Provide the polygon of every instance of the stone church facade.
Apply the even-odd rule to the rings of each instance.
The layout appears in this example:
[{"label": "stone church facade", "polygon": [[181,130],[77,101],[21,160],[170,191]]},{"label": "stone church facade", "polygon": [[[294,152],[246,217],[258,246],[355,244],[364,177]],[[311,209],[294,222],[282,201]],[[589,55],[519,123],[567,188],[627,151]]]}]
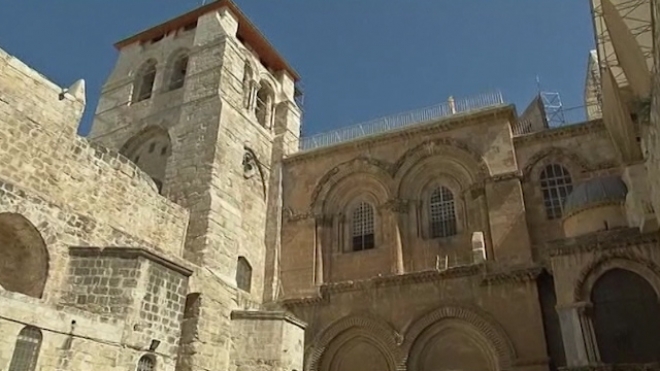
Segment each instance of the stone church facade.
[{"label": "stone church facade", "polygon": [[218,0],[117,43],[118,59],[102,89],[89,137],[75,134],[86,104],[83,80],[63,89],[5,52],[0,50],[0,336],[0,371],[95,370],[377,371],[609,369],[613,367],[660,369],[660,194],[657,90],[658,34],[651,19],[660,16],[657,3],[645,0],[591,0],[598,49],[589,54],[583,118],[575,122],[552,127],[539,96],[520,114],[497,93],[461,99],[326,134],[300,138],[299,75],[230,0]]}]

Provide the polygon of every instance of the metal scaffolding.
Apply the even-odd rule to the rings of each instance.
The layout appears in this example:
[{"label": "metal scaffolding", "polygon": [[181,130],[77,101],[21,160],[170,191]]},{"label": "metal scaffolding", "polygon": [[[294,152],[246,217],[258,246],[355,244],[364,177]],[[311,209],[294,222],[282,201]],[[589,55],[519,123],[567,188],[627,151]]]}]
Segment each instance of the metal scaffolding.
[{"label": "metal scaffolding", "polygon": [[[653,59],[652,19],[651,10],[651,0],[610,0],[618,11],[621,17],[637,41],[643,53],[647,60],[649,70],[652,70]],[[618,60],[613,47],[611,41],[603,15],[602,0],[590,0],[597,50],[598,60],[601,67],[609,66],[619,86],[623,87],[628,84],[625,74],[619,65]]]}]

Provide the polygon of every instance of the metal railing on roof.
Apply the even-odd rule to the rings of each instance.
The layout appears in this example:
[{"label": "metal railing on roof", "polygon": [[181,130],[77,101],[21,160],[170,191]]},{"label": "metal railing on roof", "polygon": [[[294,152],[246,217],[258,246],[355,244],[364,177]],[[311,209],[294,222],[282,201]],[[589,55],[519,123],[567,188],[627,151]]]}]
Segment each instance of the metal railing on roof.
[{"label": "metal railing on roof", "polygon": [[396,114],[328,132],[322,133],[307,137],[300,138],[299,150],[305,151],[333,145],[410,126],[437,120],[457,114],[505,104],[501,91],[496,91],[460,99],[454,99],[450,97],[448,101],[439,104],[424,108]]}]

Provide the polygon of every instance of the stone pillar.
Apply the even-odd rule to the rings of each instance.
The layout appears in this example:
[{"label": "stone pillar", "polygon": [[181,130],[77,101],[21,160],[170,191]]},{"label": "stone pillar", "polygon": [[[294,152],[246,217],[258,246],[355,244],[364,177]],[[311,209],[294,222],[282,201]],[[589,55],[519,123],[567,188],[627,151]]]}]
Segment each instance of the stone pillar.
[{"label": "stone pillar", "polygon": [[509,177],[486,183],[485,189],[487,202],[488,223],[489,227],[486,231],[490,231],[490,238],[486,242],[489,246],[487,259],[502,262],[519,263],[531,261],[531,245],[525,217],[525,205],[523,199],[522,188],[520,180],[514,177]]},{"label": "stone pillar", "polygon": [[566,357],[567,367],[577,367],[591,365],[597,363],[600,358],[596,342],[590,315],[591,303],[579,302],[567,306],[557,307]]},{"label": "stone pillar", "polygon": [[406,228],[407,224],[406,221],[409,216],[409,203],[407,200],[395,199],[391,205],[391,212],[393,219],[391,224],[393,227],[393,242],[394,246],[393,259],[394,259],[393,270],[395,274],[405,274],[404,253],[403,251],[405,238],[407,230]]},{"label": "stone pillar", "polygon": [[324,250],[323,248],[324,244],[323,242],[325,234],[326,227],[331,219],[326,218],[326,217],[322,215],[315,218],[315,249],[314,260],[315,267],[314,278],[314,282],[316,286],[321,286],[324,282]]}]

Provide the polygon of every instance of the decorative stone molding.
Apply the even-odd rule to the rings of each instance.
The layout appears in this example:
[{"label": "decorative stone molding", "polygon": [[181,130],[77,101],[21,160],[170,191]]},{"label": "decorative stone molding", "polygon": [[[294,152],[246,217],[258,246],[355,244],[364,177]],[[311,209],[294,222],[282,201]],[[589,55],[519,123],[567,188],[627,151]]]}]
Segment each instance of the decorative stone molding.
[{"label": "decorative stone molding", "polygon": [[409,210],[410,201],[404,199],[395,198],[388,200],[384,205],[383,203],[382,208],[386,210],[390,210],[397,213],[407,213]]},{"label": "decorative stone molding", "polygon": [[319,209],[320,195],[329,193],[335,184],[343,178],[352,174],[361,173],[373,173],[388,180],[391,176],[392,172],[392,167],[389,163],[373,158],[360,156],[336,166],[321,177],[313,191],[310,198],[310,207],[313,209]]},{"label": "decorative stone molding", "polygon": [[644,278],[655,288],[656,292],[660,295],[660,266],[648,259],[641,257],[630,251],[622,251],[609,253],[601,256],[582,269],[574,287],[573,296],[575,302],[588,301],[591,290],[593,285],[598,278],[607,271],[611,269],[618,268],[628,270],[637,274]]},{"label": "decorative stone molding", "polygon": [[166,258],[144,248],[122,247],[107,247],[103,248],[97,247],[76,247],[74,246],[69,248],[69,256],[110,256],[126,258],[136,258],[141,257],[156,263],[181,274],[187,277],[191,276],[193,272],[193,266],[186,262],[180,261],[174,261]]},{"label": "decorative stone molding", "polygon": [[499,369],[506,370],[512,366],[517,357],[513,344],[505,331],[497,321],[493,319],[486,313],[475,307],[469,307],[462,305],[454,304],[450,304],[434,310],[422,316],[409,327],[405,332],[404,337],[404,341],[401,345],[401,351],[404,356],[400,365],[399,369],[406,369],[407,357],[410,353],[413,346],[420,335],[431,326],[441,321],[450,320],[457,320],[465,323],[471,326],[491,344],[497,354]]},{"label": "decorative stone molding", "polygon": [[409,150],[400,157],[393,166],[393,174],[400,173],[406,164],[412,165],[428,157],[443,154],[447,154],[455,156],[458,155],[458,160],[462,157],[469,158],[475,163],[477,172],[477,179],[484,179],[490,175],[490,170],[480,154],[475,150],[471,149],[465,142],[452,138],[440,138],[426,141]]},{"label": "decorative stone molding", "polygon": [[406,130],[400,130],[385,132],[380,135],[376,135],[362,138],[360,140],[343,142],[336,145],[303,152],[299,152],[288,157],[284,161],[288,163],[293,163],[309,161],[319,157],[327,155],[329,153],[340,151],[344,148],[348,147],[360,150],[367,149],[375,145],[383,145],[389,142],[397,143],[403,138],[408,138],[412,136],[417,136],[421,137],[434,135],[439,133],[453,131],[457,129],[474,125],[478,125],[497,120],[508,120],[512,123],[515,119],[515,109],[514,105],[501,106],[485,109],[474,112],[468,112],[442,118],[438,121],[425,124],[415,125],[406,128]]},{"label": "decorative stone molding", "polygon": [[524,179],[529,179],[533,169],[542,160],[549,157],[554,157],[566,159],[571,162],[577,165],[583,172],[588,171],[594,171],[612,168],[618,166],[614,163],[607,163],[593,164],[577,154],[569,150],[553,146],[544,149],[538,152],[528,160],[522,172]]},{"label": "decorative stone molding", "polygon": [[383,287],[396,286],[419,283],[440,281],[446,279],[472,276],[476,276],[483,271],[483,264],[472,264],[474,265],[459,266],[442,270],[432,270],[396,275],[377,277],[362,280],[337,282],[324,284],[321,291],[323,295],[345,292],[377,289]]},{"label": "decorative stone molding", "polygon": [[489,285],[493,285],[528,282],[533,281],[543,272],[543,268],[539,266],[534,266],[532,267],[520,268],[504,271],[489,273],[483,278],[481,284],[482,286]]},{"label": "decorative stone molding", "polygon": [[401,343],[402,336],[385,321],[371,314],[358,314],[345,317],[335,322],[319,333],[311,343],[305,352],[306,365],[305,369],[309,371],[318,371],[321,358],[334,340],[341,334],[346,333],[353,337],[362,336],[374,340],[384,346],[388,352],[387,356],[391,357],[390,362],[395,365],[402,355],[399,350],[399,346]]},{"label": "decorative stone molding", "polygon": [[589,121],[580,123],[548,129],[524,135],[516,136],[514,138],[514,143],[518,145],[537,142],[551,142],[561,138],[567,138],[580,136],[595,133],[602,133],[603,135],[607,135],[606,127],[601,119]]},{"label": "decorative stone molding", "polygon": [[597,232],[592,234],[570,238],[561,239],[538,245],[538,249],[547,251],[548,255],[552,257],[590,252],[595,250],[601,251],[648,244],[656,244],[660,242],[660,233],[656,232],[652,233],[641,234],[638,228],[622,228],[608,231]]}]

